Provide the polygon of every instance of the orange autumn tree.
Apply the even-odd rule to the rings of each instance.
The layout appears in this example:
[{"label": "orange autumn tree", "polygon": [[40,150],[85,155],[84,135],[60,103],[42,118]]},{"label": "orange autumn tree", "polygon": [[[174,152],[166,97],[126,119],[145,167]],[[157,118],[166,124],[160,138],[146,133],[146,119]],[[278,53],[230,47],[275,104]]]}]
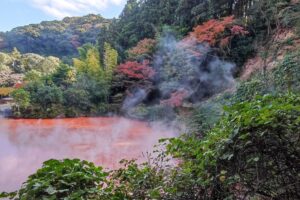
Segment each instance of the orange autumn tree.
[{"label": "orange autumn tree", "polygon": [[156,45],[156,40],[147,38],[144,39],[138,42],[138,44],[134,47],[128,50],[128,54],[129,58],[134,59],[136,59],[142,56],[146,56],[146,57],[150,55],[153,51]]},{"label": "orange autumn tree", "polygon": [[224,47],[228,45],[233,37],[237,35],[244,35],[248,34],[248,30],[247,32],[242,26],[236,25],[234,24],[235,22],[234,16],[228,16],[230,17],[225,17],[219,20],[215,19],[212,19],[202,24],[195,27],[192,32],[191,31],[188,37],[196,38],[197,42],[210,44],[208,45],[212,46],[217,46]]}]

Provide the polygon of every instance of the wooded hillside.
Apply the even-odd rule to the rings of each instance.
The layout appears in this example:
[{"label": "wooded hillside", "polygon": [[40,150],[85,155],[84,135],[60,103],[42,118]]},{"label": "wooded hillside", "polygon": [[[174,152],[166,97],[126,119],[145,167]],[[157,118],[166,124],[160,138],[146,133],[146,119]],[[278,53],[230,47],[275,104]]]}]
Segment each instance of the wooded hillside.
[{"label": "wooded hillside", "polygon": [[60,21],[46,21],[39,24],[33,24],[21,27],[17,27],[10,31],[4,33],[0,33],[0,51],[11,51],[15,47],[22,53],[36,53],[42,55],[49,56],[49,55],[62,58],[66,57],[71,58],[77,55],[77,48],[86,43],[95,43],[101,29],[109,25],[112,20],[105,19],[99,15],[91,15],[93,14],[82,17],[67,17]]}]

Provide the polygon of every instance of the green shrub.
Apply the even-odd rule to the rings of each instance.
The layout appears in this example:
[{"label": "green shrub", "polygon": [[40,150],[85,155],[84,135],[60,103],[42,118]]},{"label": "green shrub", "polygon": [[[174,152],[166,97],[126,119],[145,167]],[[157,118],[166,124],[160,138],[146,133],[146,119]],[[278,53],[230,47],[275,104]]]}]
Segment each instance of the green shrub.
[{"label": "green shrub", "polygon": [[92,105],[90,101],[90,94],[85,90],[73,88],[69,88],[65,90],[63,94],[64,100],[64,105],[66,109],[66,116],[69,117],[74,117],[87,114],[88,113],[89,113],[92,107]]},{"label": "green shrub", "polygon": [[26,91],[23,89],[17,89],[12,92],[12,94],[11,94],[16,104],[15,105],[13,109],[13,113],[16,117],[20,117],[21,115],[20,110],[25,109],[30,106],[30,93]]},{"label": "green shrub", "polygon": [[273,72],[274,76],[274,83],[278,90],[283,91],[288,91],[286,90],[293,91],[300,91],[300,67],[299,69],[300,61],[300,51],[293,53],[291,53],[286,55],[281,63],[275,68]]},{"label": "green shrub", "polygon": [[38,170],[35,174],[31,175],[18,192],[10,194],[2,194],[2,196],[14,196],[15,194],[15,199],[30,200],[38,200],[43,199],[48,200],[53,199],[68,199],[72,200],[83,199],[101,199],[98,197],[105,193],[101,190],[104,186],[108,174],[102,171],[102,168],[96,166],[92,163],[85,161],[81,161],[77,159],[72,160],[66,159],[61,161],[55,160],[49,160],[44,163],[42,168]]},{"label": "green shrub", "polygon": [[[256,74],[255,76],[250,79],[252,80],[240,82],[237,88],[233,101],[238,102],[249,100],[253,99],[256,95],[263,95],[271,92],[272,90],[272,85],[273,85],[271,81],[270,82],[261,74]],[[267,74],[268,77],[270,77],[270,74]]]},{"label": "green shrub", "polygon": [[232,98],[233,94],[226,92],[203,102],[202,102],[197,105],[194,105],[193,111],[192,114],[187,120],[188,127],[190,128],[189,132],[195,133],[199,135],[199,134],[203,136],[203,135],[211,130],[220,119],[222,117],[224,104],[225,105],[227,105],[231,103]]},{"label": "green shrub", "polygon": [[267,95],[263,97],[257,97],[255,101],[239,103],[227,109],[227,116],[223,118],[218,127],[210,133],[207,141],[212,142],[214,138],[218,138],[215,145],[215,151],[211,155],[215,158],[216,162],[215,168],[217,172],[216,176],[222,181],[230,187],[239,187],[242,193],[247,196],[262,196],[266,198],[277,199],[296,199],[299,194],[299,185],[297,181],[299,178],[297,167],[299,164],[300,143],[299,141],[300,131],[299,127],[300,123],[300,95],[289,93],[284,95]]},{"label": "green shrub", "polygon": [[[238,195],[246,198],[253,197],[259,197],[275,199],[296,199],[299,194],[298,173],[297,166],[299,162],[300,145],[299,140],[300,132],[299,128],[300,122],[300,95],[289,93],[284,95],[267,95],[263,97],[258,97],[250,102],[242,102],[226,108],[226,114],[214,129],[213,129],[202,139],[192,136],[171,139],[170,143],[167,147],[168,152],[174,157],[183,160],[180,164],[181,169],[177,170],[181,177],[187,177],[183,180],[189,181],[184,184],[194,188],[193,191],[200,194],[202,198],[190,198],[193,199],[223,199],[227,198],[236,199]],[[186,186],[183,192],[188,191]]]},{"label": "green shrub", "polygon": [[165,170],[157,162],[156,165],[152,165],[149,163],[138,164],[134,161],[128,161],[124,160],[120,162],[124,166],[117,170],[113,171],[112,175],[111,188],[113,188],[112,192],[114,197],[113,199],[141,199],[139,200],[146,199],[164,199],[162,198],[165,194],[164,187],[165,182],[164,181],[164,175]]}]

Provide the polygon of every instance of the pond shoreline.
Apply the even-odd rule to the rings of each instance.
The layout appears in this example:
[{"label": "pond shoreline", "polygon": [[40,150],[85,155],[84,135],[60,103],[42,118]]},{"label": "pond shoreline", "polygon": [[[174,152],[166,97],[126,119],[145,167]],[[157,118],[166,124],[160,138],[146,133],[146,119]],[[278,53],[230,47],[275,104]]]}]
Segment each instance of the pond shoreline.
[{"label": "pond shoreline", "polygon": [[20,116],[21,117],[14,116],[12,111],[13,109],[13,104],[11,103],[0,103],[0,118],[11,119],[15,120],[22,119],[34,120],[45,119],[68,119],[87,118],[113,118],[111,117],[118,118],[124,118],[128,119],[143,122],[147,122],[152,121],[154,120],[148,120],[145,118],[134,117],[131,115],[122,114],[118,113],[113,113],[111,112],[104,115],[85,115],[73,117],[59,116],[51,118],[51,117],[44,118],[40,117],[36,118],[32,117],[28,117]]}]

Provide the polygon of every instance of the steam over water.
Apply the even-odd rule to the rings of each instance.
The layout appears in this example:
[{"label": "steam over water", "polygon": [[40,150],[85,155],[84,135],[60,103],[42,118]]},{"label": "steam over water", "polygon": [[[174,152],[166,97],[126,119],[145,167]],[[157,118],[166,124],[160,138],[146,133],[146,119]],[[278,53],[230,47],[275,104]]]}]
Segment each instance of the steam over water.
[{"label": "steam over water", "polygon": [[146,123],[120,118],[78,118],[76,119],[58,119],[36,120],[20,120],[0,119],[0,191],[12,191],[18,189],[27,178],[31,174],[41,167],[43,162],[50,159],[78,158],[94,162],[97,164],[110,169],[118,167],[118,163],[122,158],[130,159],[135,158],[143,160],[142,152],[150,151],[160,138],[174,137],[176,133],[157,124],[150,126]]}]

